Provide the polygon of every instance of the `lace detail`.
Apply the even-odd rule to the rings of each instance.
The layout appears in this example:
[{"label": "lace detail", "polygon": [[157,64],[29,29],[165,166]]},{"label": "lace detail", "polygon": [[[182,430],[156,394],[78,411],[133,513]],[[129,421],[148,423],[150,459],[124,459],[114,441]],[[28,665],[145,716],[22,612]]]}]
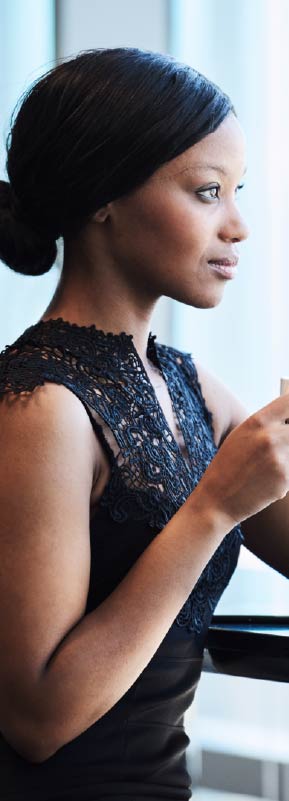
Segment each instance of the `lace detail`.
[{"label": "lace detail", "polygon": [[105,437],[105,443],[111,464],[111,475],[100,501],[100,506],[107,507],[113,519],[120,523],[130,518],[147,521],[150,526],[161,530],[193,490],[213,455],[211,430],[205,418],[199,394],[194,391],[194,370],[193,365],[186,385],[182,386],[188,370],[182,370],[185,355],[161,345],[155,346],[155,336],[149,335],[147,354],[163,371],[190,456],[191,470],[185,461],[168,425],[155,393],[133,343],[133,337],[123,332],[117,335],[98,330],[93,326],[86,328],[60,320],[49,320],[35,325],[26,330],[12,346],[7,346],[1,355],[0,391],[29,392],[46,381],[63,384],[76,393],[85,404],[97,413],[98,425],[104,435],[104,423],[112,431],[115,444],[114,449]]},{"label": "lace detail", "polygon": [[[191,354],[182,353],[173,348],[162,345],[162,365],[171,394],[175,401],[175,405],[182,428],[185,441],[189,453],[196,486],[218,449],[215,444],[212,413],[207,409],[194,363]],[[225,537],[203,571],[196,584],[179,613],[175,621],[179,627],[185,626],[189,631],[200,634],[203,630],[206,617],[211,617],[224,590],[237,564],[240,547],[245,538],[239,524]],[[180,368],[186,381],[180,381]]]},{"label": "lace detail", "polygon": [[178,626],[185,627],[191,632],[202,633],[207,618],[209,623],[213,613],[222,594],[230,579],[237,564],[239,553],[240,545],[243,540],[243,535],[239,526],[237,526],[225,537],[202,573],[193,589],[178,615],[175,622]]},{"label": "lace detail", "polygon": [[[94,326],[79,326],[59,318],[40,322],[31,326],[11,345],[6,346],[0,355],[0,396],[7,392],[26,393],[48,381],[64,385],[76,394],[86,407],[93,425],[109,457],[111,474],[98,506],[105,508],[116,523],[122,523],[129,519],[146,521],[156,532],[161,530],[185,501],[199,481],[216,452],[211,414],[206,407],[191,354],[155,342],[156,336],[149,333],[147,355],[163,375],[170,394],[175,415],[184,439],[189,459],[187,464],[169,427],[152,385],[134,345],[133,336],[124,332],[119,334],[105,333]],[[243,536],[238,525],[225,538],[206,567],[175,621],[178,625],[199,632],[203,625],[206,607],[212,611],[230,576],[233,550],[238,551]]]}]

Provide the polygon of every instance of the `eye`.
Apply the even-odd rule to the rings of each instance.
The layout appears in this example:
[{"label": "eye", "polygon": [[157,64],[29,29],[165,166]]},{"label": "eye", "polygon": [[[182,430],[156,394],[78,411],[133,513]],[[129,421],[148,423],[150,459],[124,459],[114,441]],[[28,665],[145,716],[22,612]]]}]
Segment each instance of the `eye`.
[{"label": "eye", "polygon": [[[195,193],[203,199],[208,201],[216,199],[219,199],[219,194],[218,194],[221,188],[219,184],[210,187],[199,190]],[[235,190],[235,195],[239,191],[244,187],[244,183],[239,185],[238,185]]]},{"label": "eye", "polygon": [[218,193],[220,190],[220,185],[215,185],[204,189],[198,190],[196,194],[202,198],[206,200],[218,199],[219,195],[214,193]]}]

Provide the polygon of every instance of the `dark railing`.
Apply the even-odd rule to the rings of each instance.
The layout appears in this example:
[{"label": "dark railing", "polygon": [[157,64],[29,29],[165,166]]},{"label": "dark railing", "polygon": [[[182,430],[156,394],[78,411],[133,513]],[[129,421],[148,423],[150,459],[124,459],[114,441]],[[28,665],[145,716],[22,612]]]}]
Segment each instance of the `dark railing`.
[{"label": "dark railing", "polygon": [[204,655],[203,670],[209,672],[282,682],[289,682],[289,617],[259,616],[250,616],[242,615],[238,616],[214,615],[210,626]]}]

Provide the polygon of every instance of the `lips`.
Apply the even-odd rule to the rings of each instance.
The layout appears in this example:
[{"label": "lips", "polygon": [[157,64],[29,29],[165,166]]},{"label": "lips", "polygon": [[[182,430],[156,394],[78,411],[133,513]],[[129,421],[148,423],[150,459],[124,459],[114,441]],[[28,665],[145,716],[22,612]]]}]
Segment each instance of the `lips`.
[{"label": "lips", "polygon": [[207,262],[210,264],[215,264],[226,267],[233,267],[237,266],[239,259],[239,257],[235,256],[230,259],[226,258],[222,259],[212,259]]}]

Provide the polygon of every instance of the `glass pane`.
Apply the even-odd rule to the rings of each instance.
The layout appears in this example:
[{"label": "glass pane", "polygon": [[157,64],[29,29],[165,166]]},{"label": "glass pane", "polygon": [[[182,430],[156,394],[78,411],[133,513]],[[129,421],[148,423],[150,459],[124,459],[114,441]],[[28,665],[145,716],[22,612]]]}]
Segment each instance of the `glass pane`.
[{"label": "glass pane", "polygon": [[[266,565],[264,569],[249,568],[238,566],[220,600],[214,614],[239,615],[237,614],[256,615],[289,616],[289,581],[283,576],[273,569]],[[261,567],[264,563],[254,558],[254,563],[260,562]],[[246,549],[242,546],[241,551]]]}]

